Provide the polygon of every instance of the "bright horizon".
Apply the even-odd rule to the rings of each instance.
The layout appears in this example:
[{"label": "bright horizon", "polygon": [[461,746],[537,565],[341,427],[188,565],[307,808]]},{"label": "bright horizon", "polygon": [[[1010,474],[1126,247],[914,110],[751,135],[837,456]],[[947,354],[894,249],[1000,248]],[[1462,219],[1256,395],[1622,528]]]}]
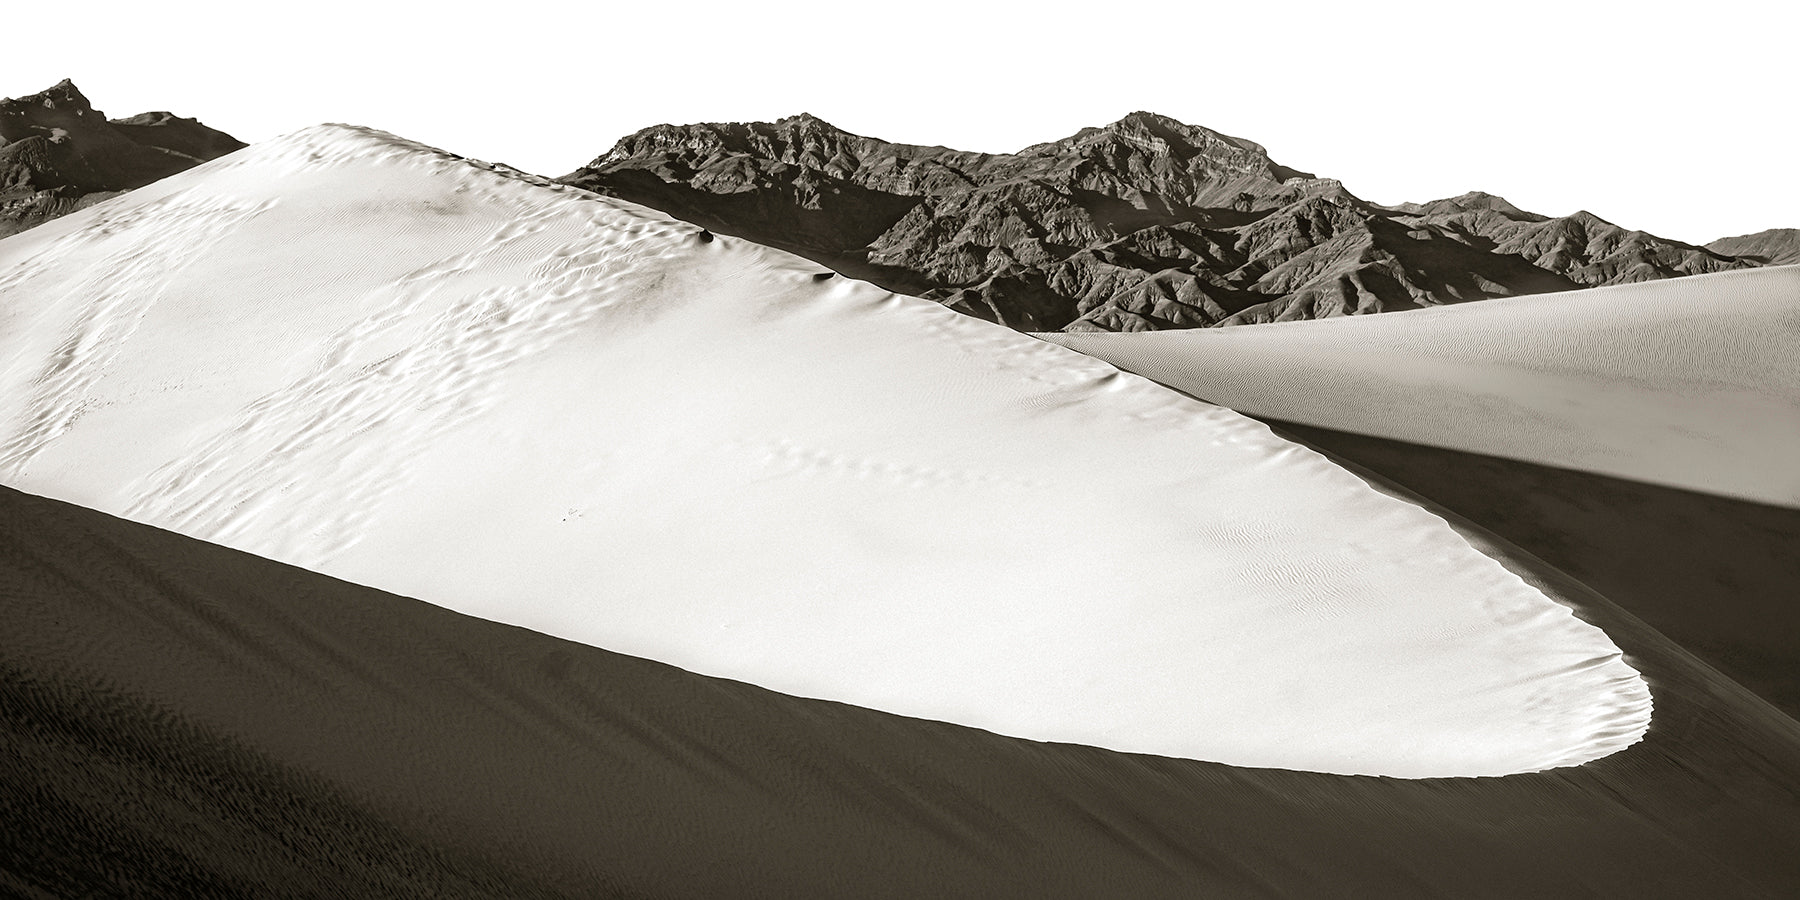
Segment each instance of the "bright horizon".
[{"label": "bright horizon", "polygon": [[1789,38],[1800,21],[1793,5],[1761,0],[1719,0],[1697,15],[1673,4],[1517,2],[1479,11],[1413,2],[1288,5],[1281,20],[1241,4],[1148,3],[1131,7],[1131,28],[1093,13],[1020,16],[982,5],[928,0],[871,14],[804,0],[745,5],[689,3],[673,22],[641,7],[608,9],[523,0],[476,17],[324,0],[298,12],[245,14],[241,6],[196,2],[151,7],[105,2],[83,6],[88,32],[73,41],[17,42],[0,77],[0,96],[29,95],[69,77],[111,118],[167,108],[253,143],[329,120],[367,125],[458,153],[556,177],[573,170],[633,131],[659,123],[772,120],[805,110],[851,132],[897,141],[1006,153],[1145,109],[1261,143],[1282,164],[1340,180],[1366,200],[1390,205],[1486,190],[1534,212],[1563,216],[1582,208],[1623,226],[1693,243],[1800,223],[1800,183],[1784,174],[1791,151]]}]

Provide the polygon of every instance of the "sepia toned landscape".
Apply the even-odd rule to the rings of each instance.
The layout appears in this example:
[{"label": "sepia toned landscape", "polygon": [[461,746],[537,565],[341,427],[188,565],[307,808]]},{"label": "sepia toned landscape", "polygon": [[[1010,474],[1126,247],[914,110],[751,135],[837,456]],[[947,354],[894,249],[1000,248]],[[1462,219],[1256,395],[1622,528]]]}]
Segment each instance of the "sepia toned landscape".
[{"label": "sepia toned landscape", "polygon": [[17,896],[617,896],[621,897],[1784,896],[1800,886],[1800,610],[1800,231],[1780,228],[1689,245],[1579,213],[1543,216],[1479,191],[1430,202],[1376,205],[1340,182],[1276,164],[1260,144],[1145,111],[1002,155],[851,135],[816,117],[644,128],[560,178],[481,161],[362,125],[316,124],[252,144],[168,111],[111,119],[66,81],[0,104],[0,685],[0,888]]}]

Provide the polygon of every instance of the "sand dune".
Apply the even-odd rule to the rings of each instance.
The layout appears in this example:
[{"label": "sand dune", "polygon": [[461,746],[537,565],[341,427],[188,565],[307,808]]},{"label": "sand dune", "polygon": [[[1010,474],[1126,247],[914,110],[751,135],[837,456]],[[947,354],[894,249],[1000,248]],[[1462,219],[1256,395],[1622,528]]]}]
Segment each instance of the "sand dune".
[{"label": "sand dune", "polygon": [[[1784,897],[1800,879],[1800,727],[1597,596],[1581,602],[1657,687],[1656,723],[1636,747],[1582,766],[1502,778],[1406,780],[1253,769],[1006,738],[987,732],[784,695],[473,618],[60,503],[0,488],[0,747],[0,893],[63,896],[1171,897],[1219,896]],[[1541,582],[1556,576],[1515,557],[1507,564]]]},{"label": "sand dune", "polygon": [[1800,507],[1800,328],[1800,267],[1776,267],[1533,297],[1510,298],[1394,314],[1212,330],[1141,334],[1051,334],[1043,337],[1211,401],[1254,415],[1649,482],[1789,507]]},{"label": "sand dune", "polygon": [[1792,717],[1800,714],[1800,617],[1800,606],[1793,602],[1800,575],[1800,510],[1572,470],[1289,423],[1270,422],[1277,432],[1333,456],[1334,461],[1369,472],[1380,482],[1395,483],[1491,531],[1616,603]]},{"label": "sand dune", "polygon": [[360,129],[328,125],[241,152],[0,244],[0,478],[16,486],[505,623],[779,690],[1037,739],[1259,766],[1404,776],[1495,775],[1588,762],[1639,741],[1651,712],[1647,688],[1607,636],[1436,518],[1231,411],[1191,400],[1089,358],[635,208]]}]

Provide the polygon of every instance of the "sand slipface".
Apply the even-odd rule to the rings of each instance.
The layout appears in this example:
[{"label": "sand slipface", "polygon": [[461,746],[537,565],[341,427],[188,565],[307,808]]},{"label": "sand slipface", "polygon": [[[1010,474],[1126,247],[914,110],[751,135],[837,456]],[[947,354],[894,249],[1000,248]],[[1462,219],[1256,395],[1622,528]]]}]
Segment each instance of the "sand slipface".
[{"label": "sand slipface", "polygon": [[1369,316],[1199,331],[1126,334],[1047,334],[1042,337],[1206,399],[1259,416],[1584,471],[1789,507],[1800,505],[1800,267],[1784,266]]},{"label": "sand slipface", "polygon": [[1650,719],[1649,691],[1607,636],[1479,552],[1438,519],[1227,409],[1194,401],[1085,356],[826,272],[796,257],[364,129],[323,125],[236,154],[0,244],[0,478],[9,484],[491,619],[786,692],[987,728],[1008,735],[1256,766],[1409,777],[1507,774],[1591,761],[1637,742]]}]

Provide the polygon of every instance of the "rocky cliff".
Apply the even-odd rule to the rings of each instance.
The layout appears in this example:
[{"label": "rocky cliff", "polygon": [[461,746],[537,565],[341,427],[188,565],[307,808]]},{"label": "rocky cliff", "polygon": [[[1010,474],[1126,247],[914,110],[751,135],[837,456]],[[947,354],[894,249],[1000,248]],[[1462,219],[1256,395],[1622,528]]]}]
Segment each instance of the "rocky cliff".
[{"label": "rocky cliff", "polygon": [[227,134],[167,112],[150,112],[110,121],[67,79],[44,91],[24,97],[0,100],[0,238],[242,148],[244,144]]},{"label": "rocky cliff", "polygon": [[1618,227],[1586,212],[1556,219],[1520,210],[1500,198],[1478,192],[1425,204],[1384,207],[1361,200],[1338,183],[1277,164],[1253,142],[1139,111],[1111,124],[1006,155],[891,143],[847,133],[807,114],[768,123],[659,126],[640,131],[561,181],[654,207],[698,224],[796,252],[848,274],[1024,330],[1144,330],[1310,318],[1390,310],[1718,271],[1763,263]]}]

